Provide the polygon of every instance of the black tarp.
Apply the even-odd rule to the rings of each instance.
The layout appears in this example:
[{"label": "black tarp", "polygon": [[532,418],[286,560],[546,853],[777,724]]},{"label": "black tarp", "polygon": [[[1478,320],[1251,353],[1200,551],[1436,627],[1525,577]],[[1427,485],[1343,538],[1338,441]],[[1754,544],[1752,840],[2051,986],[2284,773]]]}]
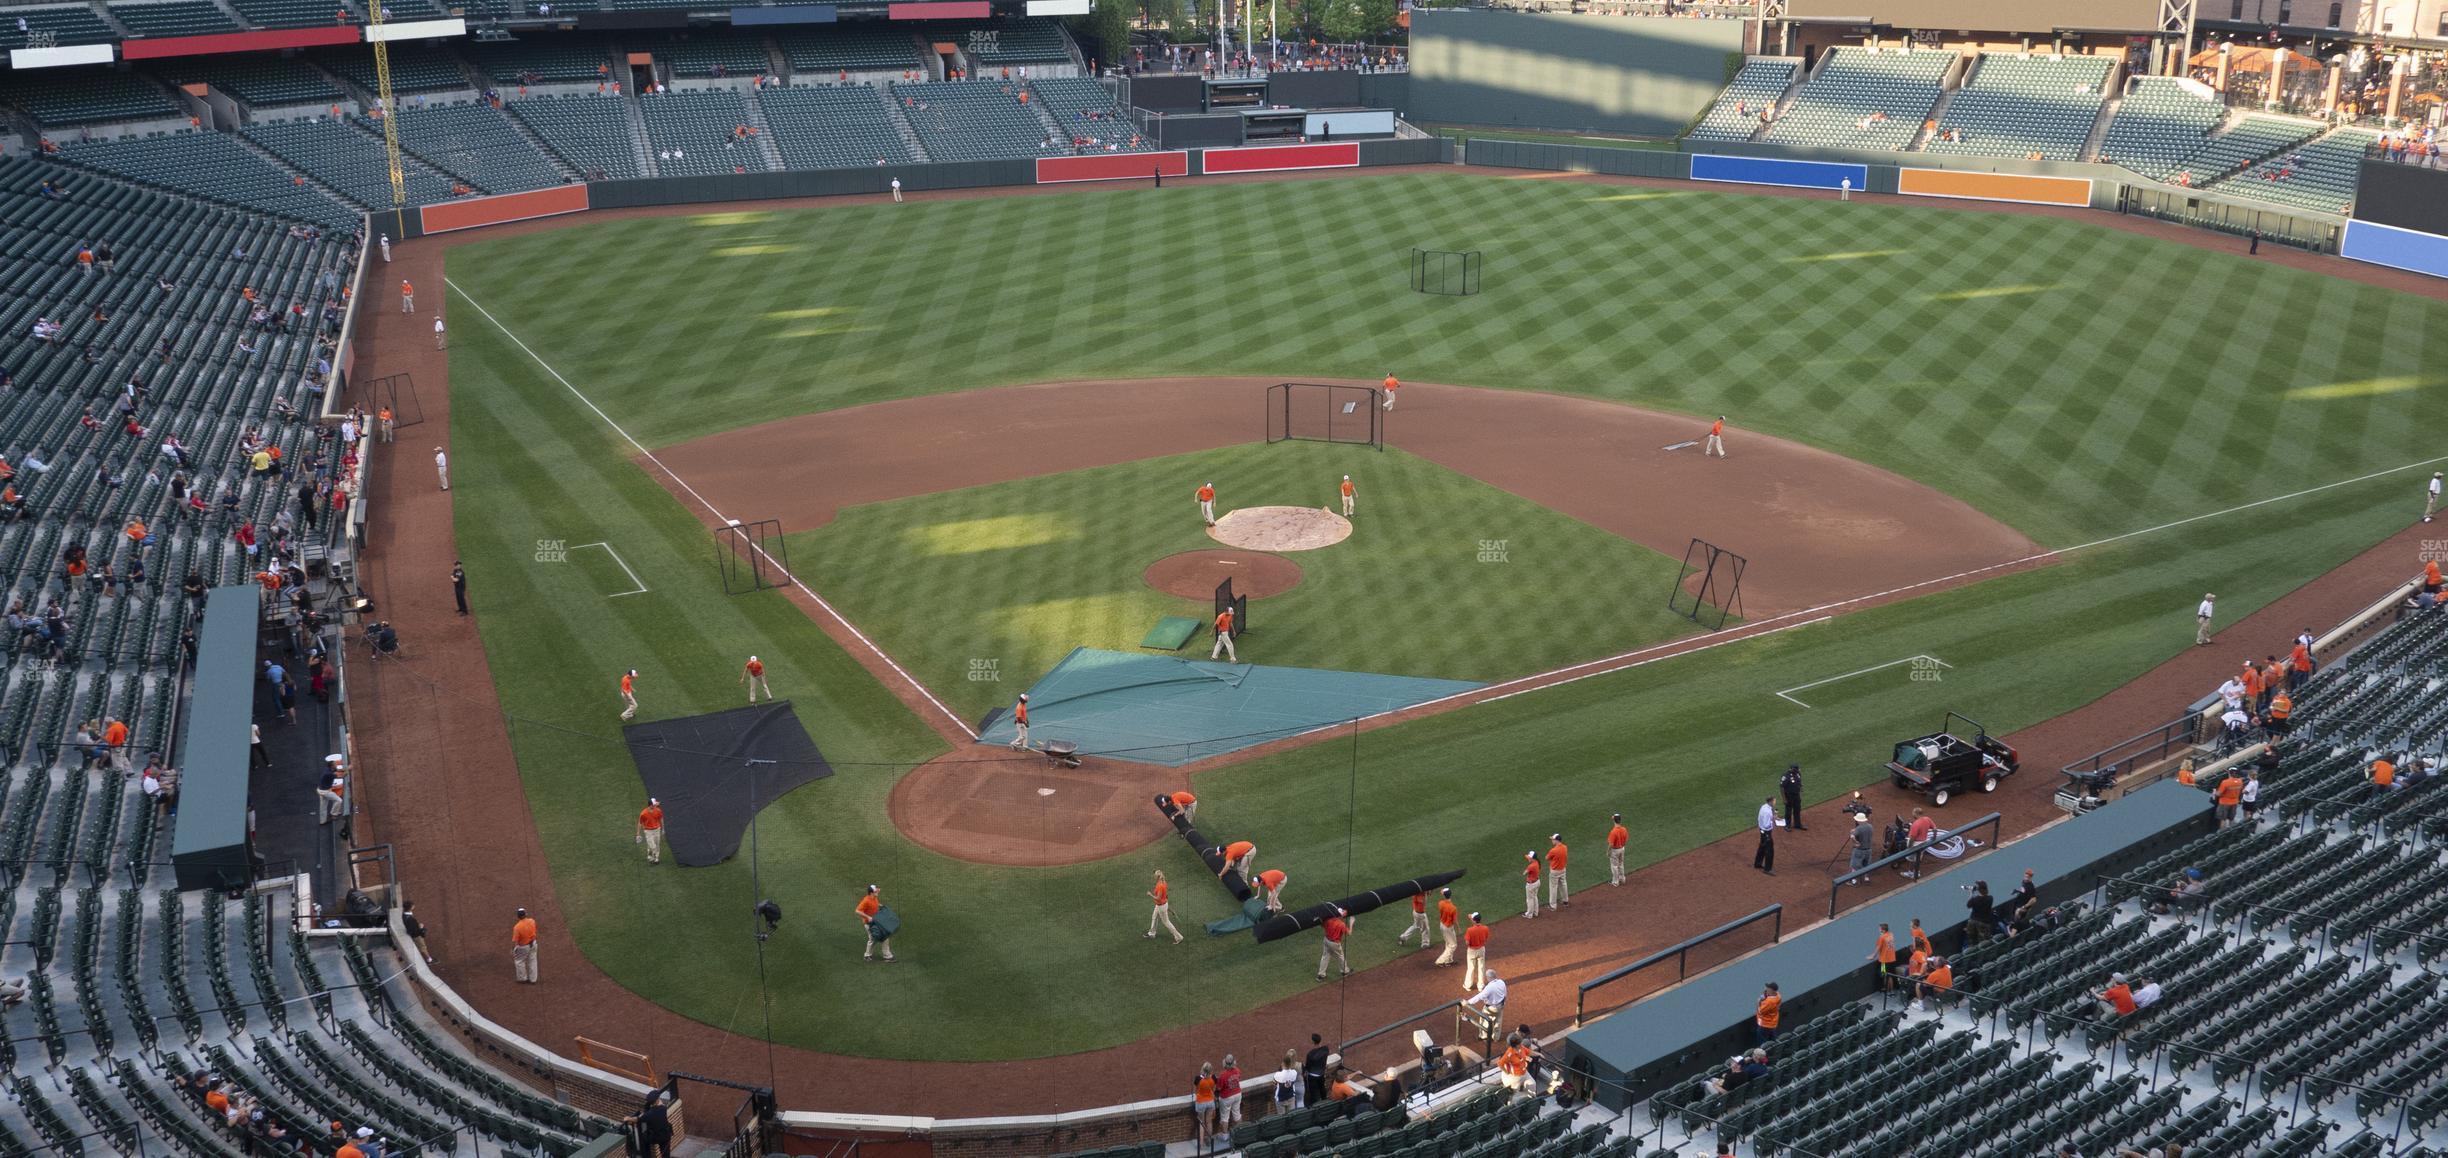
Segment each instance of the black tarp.
[{"label": "black tarp", "polygon": [[1337,908],[1354,917],[1449,885],[1464,876],[1464,870],[1452,870],[1414,878],[1332,901],[1275,914],[1257,923],[1253,934],[1260,943],[1271,942],[1320,925]]},{"label": "black tarp", "polygon": [[1157,807],[1173,825],[1177,832],[1187,841],[1211,874],[1220,874],[1219,880],[1236,901],[1246,903],[1255,895],[1254,890],[1238,871],[1225,871],[1221,844],[1210,843],[1176,807],[1169,796],[1160,794],[1154,798]]},{"label": "black tarp", "polygon": [[829,767],[786,700],[770,702],[716,713],[627,725],[623,733],[648,795],[660,800],[665,813],[665,839],[680,866],[697,867],[716,864],[735,855],[753,814],[803,784],[832,775]]}]

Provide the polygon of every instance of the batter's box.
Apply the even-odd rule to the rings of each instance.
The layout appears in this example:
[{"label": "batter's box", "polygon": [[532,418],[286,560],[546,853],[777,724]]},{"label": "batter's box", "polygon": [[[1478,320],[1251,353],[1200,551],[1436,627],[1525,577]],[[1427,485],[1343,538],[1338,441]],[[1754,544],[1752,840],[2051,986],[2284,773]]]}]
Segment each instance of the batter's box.
[{"label": "batter's box", "polygon": [[1951,666],[1933,655],[1917,654],[1781,690],[1773,693],[1778,697],[1805,708],[1815,707],[1795,694],[1871,674],[1906,666],[1910,666],[1910,679],[1914,682],[1937,682]]}]

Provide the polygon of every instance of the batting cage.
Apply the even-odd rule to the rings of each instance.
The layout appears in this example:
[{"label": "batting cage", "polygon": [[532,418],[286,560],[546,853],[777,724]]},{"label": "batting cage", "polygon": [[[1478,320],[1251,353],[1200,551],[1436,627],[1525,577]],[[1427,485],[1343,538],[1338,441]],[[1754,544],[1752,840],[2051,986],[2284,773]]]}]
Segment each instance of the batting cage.
[{"label": "batting cage", "polygon": [[1713,630],[1721,629],[1730,618],[1741,619],[1740,585],[1747,561],[1744,557],[1699,538],[1693,538],[1689,545],[1676,581],[1669,594],[1669,609]]},{"label": "batting cage", "polygon": [[1411,252],[1411,287],[1416,292],[1446,296],[1469,296],[1479,293],[1481,261],[1480,251],[1440,251],[1413,248]]},{"label": "batting cage", "polygon": [[665,838],[680,866],[697,867],[717,864],[735,855],[754,814],[800,785],[829,776],[833,772],[787,702],[769,702],[717,713],[627,725],[623,734],[648,796],[659,800],[665,812]]},{"label": "batting cage", "polygon": [[1252,632],[1248,615],[1248,595],[1236,596],[1231,579],[1228,577],[1218,584],[1214,592],[1210,624],[1228,610],[1233,614],[1233,635],[1236,640]]},{"label": "batting cage", "polygon": [[1380,393],[1374,386],[1289,382],[1270,385],[1266,391],[1265,440],[1268,444],[1294,440],[1366,445],[1383,450],[1383,416]]},{"label": "batting cage", "polygon": [[745,522],[736,519],[713,532],[714,555],[726,594],[739,594],[785,586],[791,581],[788,567],[787,546],[777,520],[767,519]]},{"label": "batting cage", "polygon": [[368,380],[360,396],[360,410],[374,415],[387,408],[393,412],[395,429],[403,429],[421,424],[425,418],[410,374],[401,372]]}]

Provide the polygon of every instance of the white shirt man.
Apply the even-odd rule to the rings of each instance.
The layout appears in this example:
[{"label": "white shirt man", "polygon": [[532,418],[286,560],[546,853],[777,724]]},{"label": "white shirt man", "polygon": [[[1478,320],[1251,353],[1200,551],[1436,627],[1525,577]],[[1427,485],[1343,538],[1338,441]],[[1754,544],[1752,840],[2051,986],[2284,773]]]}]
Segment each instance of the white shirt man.
[{"label": "white shirt man", "polygon": [[902,202],[903,198],[901,182],[895,177],[890,180],[891,199],[897,203]]},{"label": "white shirt man", "polygon": [[440,489],[446,492],[449,488],[448,473],[448,460],[444,449],[438,446],[435,449],[434,459],[440,484]]},{"label": "white shirt man", "polygon": [[433,329],[435,348],[441,350],[446,348],[445,324],[442,318],[437,316],[434,321]]},{"label": "white shirt man", "polygon": [[2148,1008],[2155,1004],[2163,995],[2162,987],[2155,981],[2146,981],[2143,985],[2133,991],[2132,997],[2137,1010]]},{"label": "white shirt man", "polygon": [[386,263],[391,262],[391,244],[387,234],[377,236],[382,259]]},{"label": "white shirt man", "polygon": [[2206,645],[2210,643],[2211,626],[2214,614],[2215,594],[2205,594],[2197,608],[2197,645]]},{"label": "white shirt man", "polygon": [[2240,706],[2243,701],[2246,688],[2240,677],[2231,677],[2218,688],[2218,692],[2226,707],[2231,709]]},{"label": "white shirt man", "polygon": [[2433,521],[2433,517],[2441,502],[2443,491],[2443,472],[2435,472],[2427,484],[2424,516],[2422,522],[2429,523]]},{"label": "white shirt man", "polygon": [[1487,977],[1484,985],[1476,994],[1464,1000],[1466,1005],[1476,1007],[1472,1012],[1478,1016],[1492,1020],[1499,1018],[1509,992],[1507,984],[1499,977],[1491,973]]},{"label": "white shirt man", "polygon": [[2247,777],[2240,791],[2240,803],[2245,814],[2249,816],[2257,810],[2258,796],[2261,785],[2256,771],[2248,772]]},{"label": "white shirt man", "polygon": [[1772,832],[1776,826],[1776,816],[1773,807],[1768,803],[1763,802],[1758,811],[1756,822],[1759,831],[1765,833]]}]

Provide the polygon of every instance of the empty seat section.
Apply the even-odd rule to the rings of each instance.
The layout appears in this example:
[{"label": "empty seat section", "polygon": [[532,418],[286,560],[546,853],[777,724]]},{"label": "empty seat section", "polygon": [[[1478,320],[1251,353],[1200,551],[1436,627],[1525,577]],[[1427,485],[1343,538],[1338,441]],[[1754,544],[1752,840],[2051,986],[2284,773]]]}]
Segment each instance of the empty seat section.
[{"label": "empty seat section", "polygon": [[188,132],[171,135],[62,145],[62,156],[79,164],[203,196],[341,230],[355,227],[356,211],[305,184],[242,145],[234,136],[215,132]]},{"label": "empty seat section", "polygon": [[879,72],[896,74],[922,69],[926,65],[917,41],[907,28],[882,24],[847,23],[828,27],[820,31],[802,31],[780,34],[775,37],[792,72],[817,80],[838,79],[841,73]]},{"label": "empty seat section", "polygon": [[163,68],[163,76],[174,84],[205,83],[256,108],[316,104],[326,105],[341,100],[344,94],[323,74],[301,61],[262,56],[256,57],[204,57],[170,62]]},{"label": "empty seat section", "polygon": [[584,175],[599,174],[612,178],[632,178],[641,176],[624,101],[618,97],[583,95],[564,98],[537,98],[507,101],[506,108]]},{"label": "empty seat section", "polygon": [[1049,131],[1044,122],[1018,97],[1023,88],[1015,82],[980,80],[892,86],[892,92],[932,160],[951,161],[1028,158],[1052,152],[1070,153],[1067,143],[1057,142],[1049,149]]},{"label": "empty seat section", "polygon": [[[393,93],[417,93],[471,87],[454,59],[438,48],[393,44],[387,52]],[[337,49],[314,56],[315,62],[336,73],[364,92],[373,93],[380,88],[370,49],[362,47]]]},{"label": "empty seat section", "polygon": [[2380,135],[2372,130],[2349,126],[2329,133],[2305,146],[2283,151],[2215,185],[2223,193],[2331,214],[2344,214],[2353,203],[2362,161]]},{"label": "empty seat section", "polygon": [[1915,52],[1833,48],[1816,76],[1805,82],[1784,114],[1768,130],[1762,139],[1787,143],[1858,149],[1903,150],[1917,136],[1940,94],[1944,77],[1959,57],[1949,52]]},{"label": "empty seat section", "polygon": [[93,67],[62,70],[44,69],[29,74],[0,70],[0,104],[13,105],[45,127],[187,116],[186,110],[150,78]]},{"label": "empty seat section", "polygon": [[467,46],[468,56],[482,74],[505,86],[529,82],[598,82],[612,79],[610,48],[603,42],[581,35],[542,40],[478,43]]},{"label": "empty seat section", "polygon": [[2181,161],[2195,150],[2225,121],[2226,110],[2212,90],[2189,78],[2142,76],[2132,78],[2103,138],[2099,158],[2103,162],[2117,164],[2156,180],[2172,175]]},{"label": "empty seat section", "polygon": [[211,0],[170,0],[160,3],[111,5],[111,14],[138,37],[173,37],[238,31],[240,27]]},{"label": "empty seat section", "polygon": [[[318,119],[252,124],[242,131],[249,140],[368,208],[387,208],[394,204],[383,141],[338,121]],[[402,158],[402,167],[408,204],[436,203],[452,199],[451,183],[445,176],[411,159]]]},{"label": "empty seat section", "polygon": [[[396,125],[400,146],[441,170],[492,194],[561,185],[564,176],[519,133],[504,113],[480,101],[402,109]],[[359,117],[357,124],[371,134],[381,133],[379,122]]]},{"label": "empty seat section", "polygon": [[[57,45],[106,43],[118,40],[120,36],[88,6],[71,7],[11,7],[6,10],[7,19],[0,19],[0,49],[24,48],[38,35],[49,35]],[[16,26],[22,19],[27,27],[21,31]]]},{"label": "empty seat section", "polygon": [[663,175],[708,175],[768,170],[764,154],[754,140],[741,141],[735,138],[735,129],[749,124],[752,119],[742,92],[727,89],[670,92],[640,97],[639,103],[656,157],[656,169]]},{"label": "empty seat section", "polygon": [[1970,82],[1955,93],[1925,149],[1937,153],[2023,157],[2071,161],[2080,159],[2100,113],[2113,63],[2106,57],[1987,54],[1981,56]]},{"label": "empty seat section", "polygon": [[769,88],[758,93],[770,131],[787,167],[795,169],[866,167],[879,163],[907,163],[916,159],[889,115],[886,93],[869,85]]},{"label": "empty seat section", "polygon": [[751,77],[775,71],[762,36],[743,32],[708,31],[674,39],[652,50],[670,63],[674,75],[684,77]]},{"label": "empty seat section", "polygon": [[1734,78],[1687,137],[1695,140],[1714,141],[1747,140],[1756,135],[1762,124],[1762,112],[1773,105],[1791,84],[1800,62],[1789,58],[1763,57],[1747,59]]}]

